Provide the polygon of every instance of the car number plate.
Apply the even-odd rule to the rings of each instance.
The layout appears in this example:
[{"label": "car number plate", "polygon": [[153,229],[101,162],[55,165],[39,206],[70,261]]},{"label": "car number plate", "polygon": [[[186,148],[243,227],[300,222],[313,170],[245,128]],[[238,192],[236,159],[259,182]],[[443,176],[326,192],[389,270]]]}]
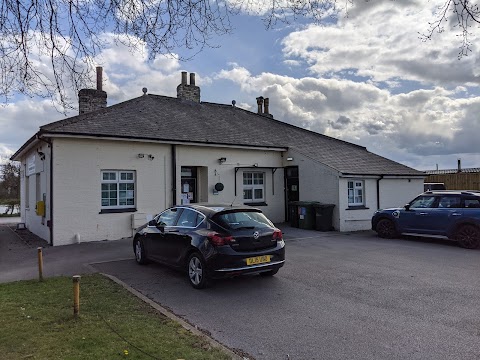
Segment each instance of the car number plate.
[{"label": "car number plate", "polygon": [[263,255],[265,256],[260,256],[248,258],[245,259],[247,265],[254,265],[259,264],[266,263],[270,262],[271,258],[271,255]]}]

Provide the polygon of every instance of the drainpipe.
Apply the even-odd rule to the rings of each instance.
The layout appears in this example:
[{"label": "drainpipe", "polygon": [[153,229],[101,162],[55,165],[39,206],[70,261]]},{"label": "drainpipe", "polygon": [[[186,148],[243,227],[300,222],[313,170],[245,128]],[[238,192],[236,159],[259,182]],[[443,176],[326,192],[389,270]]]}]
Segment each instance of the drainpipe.
[{"label": "drainpipe", "polygon": [[54,245],[53,232],[53,225],[54,227],[53,220],[53,145],[51,140],[47,140],[39,137],[39,135],[37,135],[37,139],[44,142],[48,144],[50,148],[50,169],[49,173],[50,181],[50,191],[49,189],[50,195],[50,218],[49,223],[47,220],[47,226],[49,226],[50,240],[49,242],[52,247]]},{"label": "drainpipe", "polygon": [[380,209],[380,179],[381,181],[384,177],[384,175],[380,175],[380,177],[381,178],[377,179],[377,189],[376,187],[377,193],[377,209]]},{"label": "drainpipe", "polygon": [[176,199],[177,195],[176,182],[177,181],[176,176],[176,145],[172,143],[171,147],[172,165],[172,206],[176,206]]}]

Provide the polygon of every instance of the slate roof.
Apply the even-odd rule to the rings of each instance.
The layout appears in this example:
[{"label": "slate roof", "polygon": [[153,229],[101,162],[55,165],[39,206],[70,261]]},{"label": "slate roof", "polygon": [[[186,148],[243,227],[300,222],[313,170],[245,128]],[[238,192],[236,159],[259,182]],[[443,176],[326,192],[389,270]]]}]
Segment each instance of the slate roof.
[{"label": "slate roof", "polygon": [[40,128],[40,133],[69,134],[74,135],[131,138],[168,141],[175,141],[260,147],[291,148],[344,174],[359,175],[403,175],[422,176],[424,173],[369,152],[363,147],[304,129],[261,115],[229,105],[203,102],[199,103],[158,95],[145,95],[100,110],[45,125]]}]

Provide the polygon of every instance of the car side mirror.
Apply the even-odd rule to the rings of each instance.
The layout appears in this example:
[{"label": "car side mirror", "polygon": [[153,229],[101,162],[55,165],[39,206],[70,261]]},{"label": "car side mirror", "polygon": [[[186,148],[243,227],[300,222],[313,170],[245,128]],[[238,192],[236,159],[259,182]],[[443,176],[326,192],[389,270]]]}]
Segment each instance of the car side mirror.
[{"label": "car side mirror", "polygon": [[156,220],[153,219],[148,222],[148,226],[155,226],[157,225]]},{"label": "car side mirror", "polygon": [[404,207],[406,211],[409,211],[410,209],[410,204],[406,204]]}]

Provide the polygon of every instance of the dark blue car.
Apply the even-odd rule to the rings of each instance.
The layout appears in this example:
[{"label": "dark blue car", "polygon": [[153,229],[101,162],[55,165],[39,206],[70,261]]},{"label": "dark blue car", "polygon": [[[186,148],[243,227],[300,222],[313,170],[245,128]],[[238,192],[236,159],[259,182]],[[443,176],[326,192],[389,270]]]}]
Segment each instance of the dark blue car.
[{"label": "dark blue car", "polygon": [[380,237],[387,238],[393,238],[403,234],[410,234],[428,236],[434,235],[447,237],[458,242],[460,246],[471,249],[477,248],[480,244],[480,191],[444,191],[428,191],[420,195],[402,208],[378,209],[372,217],[372,229],[377,232]]}]

